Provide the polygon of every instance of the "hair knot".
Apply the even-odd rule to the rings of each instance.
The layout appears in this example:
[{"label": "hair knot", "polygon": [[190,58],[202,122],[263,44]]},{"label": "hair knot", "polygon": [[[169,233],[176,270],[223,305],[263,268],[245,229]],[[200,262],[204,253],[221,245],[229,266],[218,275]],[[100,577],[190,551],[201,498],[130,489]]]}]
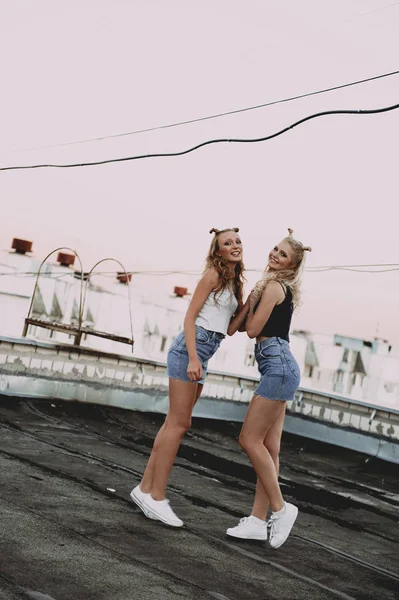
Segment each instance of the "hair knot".
[{"label": "hair knot", "polygon": [[[217,235],[222,231],[216,228],[212,228],[209,232],[210,234],[214,234],[213,233]],[[234,228],[222,230],[225,231],[233,231],[237,233],[239,232],[239,228],[235,227]]]}]

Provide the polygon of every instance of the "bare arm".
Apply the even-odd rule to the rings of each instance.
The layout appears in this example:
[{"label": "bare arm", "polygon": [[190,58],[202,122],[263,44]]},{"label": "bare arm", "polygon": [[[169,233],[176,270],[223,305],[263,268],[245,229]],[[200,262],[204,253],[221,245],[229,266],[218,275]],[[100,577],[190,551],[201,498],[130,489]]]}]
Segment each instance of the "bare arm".
[{"label": "bare arm", "polygon": [[228,327],[227,332],[228,335],[231,336],[238,331],[245,331],[244,325],[249,309],[249,297],[241,309],[231,320]]},{"label": "bare arm", "polygon": [[258,298],[250,295],[249,302],[249,310],[246,322],[246,330],[249,337],[254,338],[258,336],[267,322],[275,305],[281,303],[284,298],[284,293],[280,284],[274,281],[269,281],[264,290],[255,314],[253,310]]},{"label": "bare arm", "polygon": [[204,274],[198,283],[193,295],[184,320],[184,331],[187,349],[189,357],[189,364],[187,370],[187,374],[191,381],[196,381],[202,378],[202,366],[197,356],[195,326],[195,321],[206,300],[211,292],[218,287],[219,277],[215,269],[208,269]]}]

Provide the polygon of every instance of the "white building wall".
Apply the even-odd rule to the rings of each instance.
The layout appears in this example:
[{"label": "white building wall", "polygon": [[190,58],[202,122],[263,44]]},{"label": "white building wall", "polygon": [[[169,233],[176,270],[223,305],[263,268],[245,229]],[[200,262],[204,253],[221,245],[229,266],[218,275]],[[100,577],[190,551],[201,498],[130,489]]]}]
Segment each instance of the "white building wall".
[{"label": "white building wall", "polygon": [[0,291],[0,335],[13,337],[14,336],[18,337],[22,335],[23,329],[23,325],[29,299],[23,296],[6,294]]}]

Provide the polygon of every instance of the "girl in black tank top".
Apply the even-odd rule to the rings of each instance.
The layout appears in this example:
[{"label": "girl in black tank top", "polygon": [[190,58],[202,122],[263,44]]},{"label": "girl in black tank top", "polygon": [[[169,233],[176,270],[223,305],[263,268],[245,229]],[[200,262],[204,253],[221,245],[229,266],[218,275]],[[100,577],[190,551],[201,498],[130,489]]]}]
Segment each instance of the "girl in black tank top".
[{"label": "girl in black tank top", "polygon": [[[249,406],[241,432],[239,442],[251,461],[257,475],[257,484],[253,507],[249,517],[244,517],[237,526],[227,529],[228,535],[242,539],[268,540],[271,548],[278,548],[285,542],[296,519],[298,511],[297,507],[284,501],[278,482],[279,458],[280,443],[285,414],[286,402],[293,399],[300,380],[299,368],[289,348],[289,332],[293,310],[299,301],[301,276],[303,271],[305,252],[311,250],[292,237],[292,230],[288,230],[290,234],[271,250],[264,278],[252,291],[246,303],[247,309],[246,330],[249,338],[256,338],[255,355],[261,377],[259,384]],[[267,514],[270,508],[272,512],[270,519],[266,522]]]},{"label": "girl in black tank top", "polygon": [[[293,296],[290,288],[285,286],[280,282],[279,282],[284,292],[285,296],[284,300],[279,304],[275,305],[269,317],[261,331],[259,337],[269,338],[272,337],[278,337],[289,342],[289,333],[294,306],[293,305]],[[260,303],[260,298],[259,301],[255,304],[253,312],[255,313]]]}]

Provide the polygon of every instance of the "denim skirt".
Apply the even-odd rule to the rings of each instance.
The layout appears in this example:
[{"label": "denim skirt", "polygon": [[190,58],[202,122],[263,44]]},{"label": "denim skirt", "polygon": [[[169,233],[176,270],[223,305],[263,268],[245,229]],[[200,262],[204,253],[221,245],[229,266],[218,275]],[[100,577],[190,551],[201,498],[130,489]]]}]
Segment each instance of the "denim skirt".
[{"label": "denim skirt", "polygon": [[[189,363],[189,359],[184,332],[185,331],[181,331],[172,342],[167,355],[167,375],[171,378],[183,381],[192,382],[187,375],[187,368]],[[221,333],[209,331],[200,326],[196,326],[196,348],[198,357],[202,365],[203,374],[201,379],[191,383],[198,383],[203,384],[205,380],[209,360],[216,352],[225,336]]]},{"label": "denim skirt", "polygon": [[254,393],[260,396],[272,400],[290,401],[294,399],[296,391],[300,382],[300,371],[297,363],[290,350],[289,343],[284,339],[277,337],[271,337],[255,345],[255,357],[261,377],[259,384]]}]

